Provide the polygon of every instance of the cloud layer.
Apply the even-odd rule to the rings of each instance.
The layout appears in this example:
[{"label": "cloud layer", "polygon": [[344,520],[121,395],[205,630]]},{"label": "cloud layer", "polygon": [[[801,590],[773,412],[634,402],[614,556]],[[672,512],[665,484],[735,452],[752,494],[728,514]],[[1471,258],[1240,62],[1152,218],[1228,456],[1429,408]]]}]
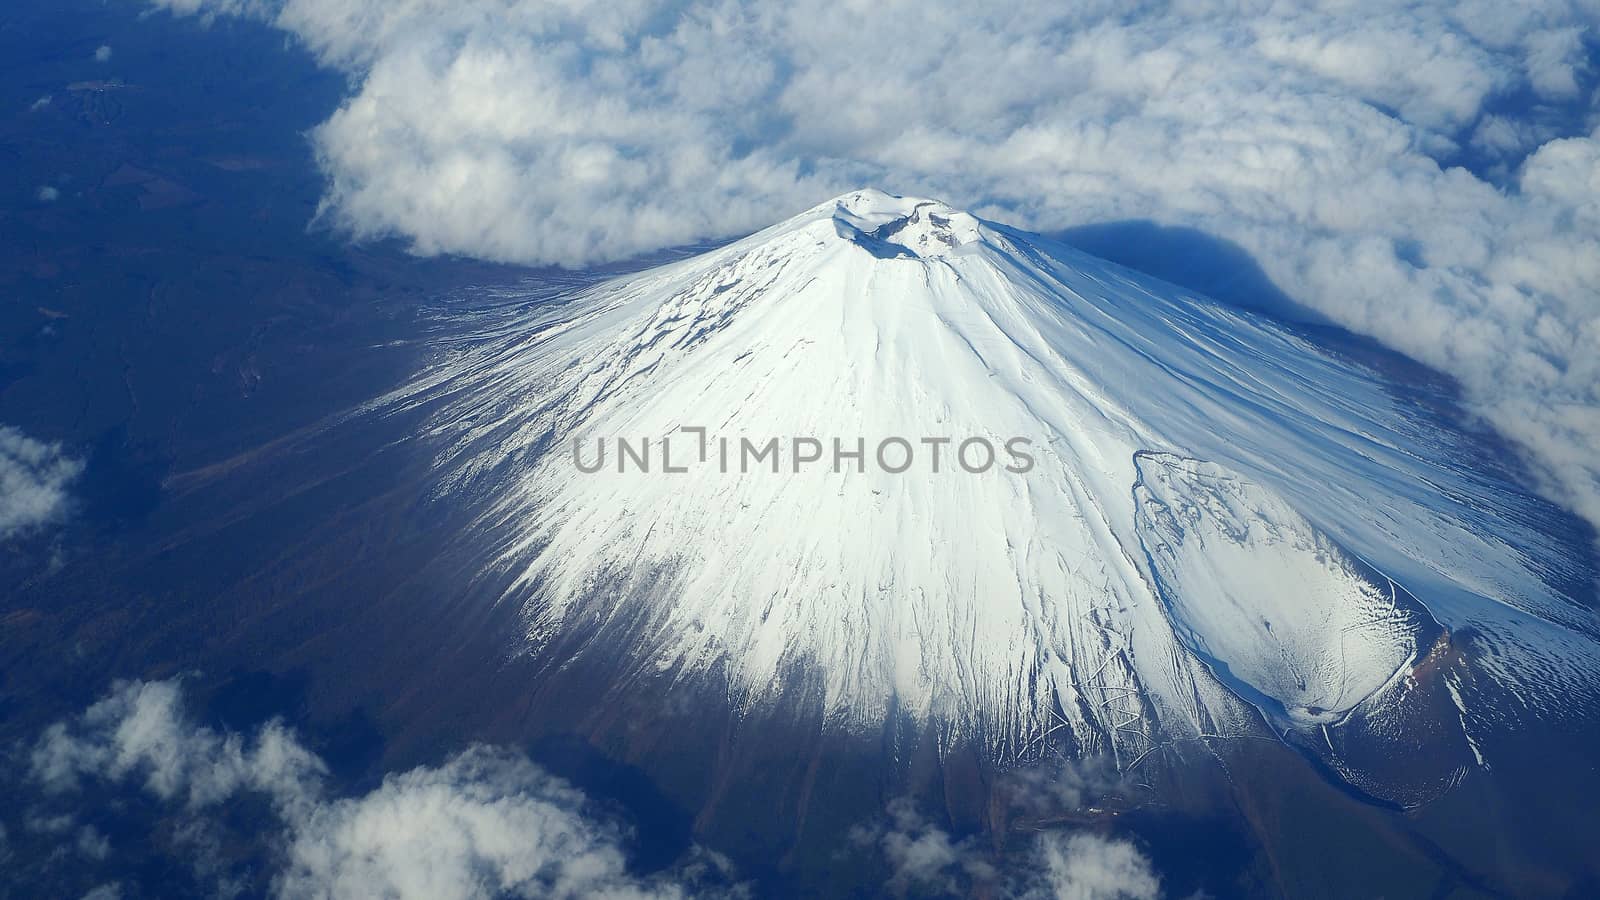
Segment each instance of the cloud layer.
[{"label": "cloud layer", "polygon": [[991,217],[1042,230],[1137,218],[1196,228],[1243,246],[1288,294],[1339,323],[1377,338],[1460,379],[1476,409],[1527,449],[1546,490],[1600,523],[1600,197],[1600,123],[1594,91],[1598,6],[1593,0],[1439,3],[1159,3],[1013,4],[987,11],[968,4],[478,0],[152,0],[179,13],[254,15],[296,36],[324,63],[352,74],[353,94],[312,136],[328,185],[321,215],[357,236],[400,235],[422,252],[577,265],[752,230],[862,183],[940,198]]},{"label": "cloud layer", "polygon": [[[375,896],[445,900],[486,897],[601,898],[673,898],[686,896],[688,876],[719,861],[704,853],[673,875],[638,877],[627,869],[624,828],[596,812],[584,793],[517,754],[480,746],[469,748],[438,767],[421,767],[389,777],[369,794],[341,799],[327,796],[325,763],[281,723],[268,723],[251,736],[203,727],[184,714],[180,682],[124,682],[74,720],[50,726],[29,753],[29,778],[55,803],[95,815],[126,802],[103,803],[116,785],[132,784],[163,806],[182,810],[184,825],[172,834],[206,894],[226,895],[250,888],[222,857],[225,842],[283,845],[271,888],[280,897],[358,898]],[[81,863],[103,863],[117,851],[91,824],[79,827],[74,813],[33,814],[31,830],[74,835]],[[265,798],[282,830],[276,837],[252,827],[230,837],[226,813],[253,798]]]},{"label": "cloud layer", "polygon": [[0,425],[0,540],[29,532],[62,519],[69,508],[68,486],[83,472],[83,462],[65,455],[60,445],[45,443],[31,438],[16,428]]},{"label": "cloud layer", "polygon": [[[476,744],[440,764],[392,774],[365,795],[333,796],[327,764],[291,729],[274,720],[247,734],[202,726],[186,712],[181,680],[122,682],[76,717],[51,725],[20,754],[21,769],[0,776],[13,803],[0,814],[0,864],[13,864],[13,883],[60,894],[76,881],[96,896],[144,895],[152,886],[165,895],[361,898],[376,896],[436,900],[511,897],[677,900],[688,897],[736,899],[751,896],[726,859],[695,846],[671,867],[648,875],[632,871],[627,856],[629,830],[574,786],[514,752]],[[1157,900],[1163,889],[1149,859],[1133,842],[1088,831],[1045,830],[1004,859],[974,835],[957,839],[904,798],[891,802],[880,819],[840,836],[886,865],[886,889],[901,896],[965,895],[980,887],[992,896],[1031,900]],[[1109,770],[1084,762],[1029,769],[1007,776],[1008,807],[1021,818],[1047,821],[1120,784]],[[186,868],[191,886],[171,880]]]}]

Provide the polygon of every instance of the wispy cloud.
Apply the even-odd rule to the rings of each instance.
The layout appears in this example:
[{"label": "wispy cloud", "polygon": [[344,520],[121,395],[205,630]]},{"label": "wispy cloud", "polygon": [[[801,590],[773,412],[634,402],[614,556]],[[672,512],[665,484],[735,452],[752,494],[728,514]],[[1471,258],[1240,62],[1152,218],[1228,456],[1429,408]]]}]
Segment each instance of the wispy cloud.
[{"label": "wispy cloud", "polygon": [[[1005,862],[979,835],[956,837],[920,810],[910,797],[892,800],[879,821],[853,829],[852,842],[880,853],[890,872],[886,887],[893,893],[920,896],[966,896],[980,894],[1016,900],[1155,900],[1163,895],[1161,880],[1148,856],[1132,841],[1087,830],[1044,830]],[[1092,804],[1096,798],[1129,790],[1110,767],[1095,759],[1040,765],[1008,773],[998,781],[996,796],[1017,821],[1049,821]]]},{"label": "wispy cloud", "polygon": [[0,425],[0,540],[29,532],[62,519],[70,507],[68,487],[83,472],[84,462],[66,455],[59,444],[41,442],[12,427]]},{"label": "wispy cloud", "polygon": [[968,896],[976,894],[1025,900],[1155,900],[1163,895],[1160,879],[1148,857],[1132,842],[1087,831],[1049,831],[1039,834],[1022,852],[1023,860],[1002,870],[993,851],[987,851],[976,837],[958,839],[918,812],[910,801],[903,798],[890,803],[884,821],[871,827],[857,829],[852,836],[858,843],[877,849],[889,867],[890,876],[886,886],[895,895],[930,896]]},{"label": "wispy cloud", "polygon": [[974,882],[985,884],[994,882],[999,875],[974,838],[957,839],[923,815],[910,798],[897,798],[888,805],[883,822],[855,828],[850,836],[855,844],[879,850],[890,869],[889,888],[897,893],[913,890],[919,893],[956,895],[965,892]]},{"label": "wispy cloud", "polygon": [[148,792],[164,801],[179,801],[193,811],[213,806],[246,791],[268,794],[279,807],[294,813],[304,809],[319,794],[325,766],[278,723],[266,725],[248,745],[241,734],[217,732],[191,723],[182,712],[179,681],[123,683],[75,721],[53,724],[35,744],[30,757],[32,777],[55,795],[78,791],[86,780],[120,781],[137,778]]},{"label": "wispy cloud", "polygon": [[180,681],[119,683],[108,696],[74,719],[51,726],[30,748],[29,779],[61,813],[39,818],[74,834],[80,863],[90,866],[114,857],[115,847],[92,824],[78,825],[83,817],[104,812],[104,800],[120,785],[133,785],[163,806],[183,810],[185,825],[173,832],[170,851],[186,860],[207,893],[230,894],[249,888],[248,873],[230,871],[220,858],[228,809],[257,797],[268,800],[281,830],[232,835],[232,840],[285,848],[269,888],[278,896],[429,898],[544,897],[676,898],[688,895],[697,874],[726,865],[702,850],[673,873],[645,877],[630,872],[626,856],[627,828],[601,814],[581,791],[516,753],[480,746],[469,748],[436,767],[425,766],[391,776],[368,794],[342,798],[329,795],[326,764],[280,722],[267,723],[252,735],[204,727],[184,713]]},{"label": "wispy cloud", "polygon": [[[643,876],[629,867],[627,826],[604,813],[579,789],[512,751],[475,745],[442,763],[390,775],[367,794],[333,796],[326,763],[281,722],[269,722],[250,734],[200,725],[186,711],[181,680],[121,682],[83,713],[49,727],[27,749],[22,773],[10,773],[14,812],[27,809],[23,830],[48,838],[58,861],[69,857],[90,897],[122,897],[126,884],[143,896],[142,875],[188,870],[200,892],[216,896],[269,893],[284,898],[461,898],[516,897],[663,900],[692,897],[746,898],[727,861],[698,846],[666,871]],[[1029,900],[1156,900],[1162,885],[1148,857],[1131,841],[1088,831],[1046,831],[1005,860],[975,837],[954,837],[905,798],[890,804],[881,820],[851,832],[855,845],[881,855],[889,870],[889,890],[918,896],[961,895],[980,885],[993,896]],[[1115,787],[1110,774],[1081,763],[1031,771],[1006,789],[1015,813],[1055,816]],[[161,832],[166,860],[137,857],[129,867],[114,837],[138,831]],[[167,824],[102,831],[95,819],[149,815]],[[17,855],[0,823],[0,855],[19,877],[38,861]],[[271,828],[241,813],[262,799],[271,810]],[[239,863],[240,845],[249,845],[267,867]],[[122,789],[131,788],[155,806],[134,802]]]},{"label": "wispy cloud", "polygon": [[354,91],[312,137],[329,182],[321,215],[358,236],[400,235],[424,253],[449,252],[502,260],[581,264],[754,229],[863,182],[930,196],[1043,230],[1139,217],[1203,230],[1245,247],[1287,293],[1339,323],[1371,335],[1462,380],[1476,409],[1527,450],[1545,489],[1600,524],[1600,217],[1600,114],[1594,93],[1595,8],[1585,3],[1238,3],[1068,4],[1029,2],[987,12],[966,4],[881,4],[495,0],[153,0],[179,13],[255,15],[296,36],[326,64],[351,73]]}]

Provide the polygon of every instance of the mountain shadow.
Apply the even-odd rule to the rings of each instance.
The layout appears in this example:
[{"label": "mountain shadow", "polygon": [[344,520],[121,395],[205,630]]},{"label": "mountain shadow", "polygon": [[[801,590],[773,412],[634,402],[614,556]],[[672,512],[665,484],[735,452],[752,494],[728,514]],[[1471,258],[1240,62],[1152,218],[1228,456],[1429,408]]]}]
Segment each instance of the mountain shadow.
[{"label": "mountain shadow", "polygon": [[1326,326],[1334,324],[1327,317],[1291,298],[1276,286],[1250,254],[1235,243],[1192,228],[1162,225],[1148,220],[1129,220],[1080,226],[1059,231],[1047,232],[1046,236],[1103,259],[1134,269],[1234,306],[1266,313],[1281,320],[1307,325]]}]

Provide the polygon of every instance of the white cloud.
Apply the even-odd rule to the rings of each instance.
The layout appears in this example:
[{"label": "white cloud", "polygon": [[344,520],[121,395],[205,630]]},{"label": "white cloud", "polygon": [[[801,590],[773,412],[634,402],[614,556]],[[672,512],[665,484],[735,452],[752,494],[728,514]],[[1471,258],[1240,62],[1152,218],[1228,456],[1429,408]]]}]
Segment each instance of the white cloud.
[{"label": "white cloud", "polygon": [[996,873],[976,842],[970,838],[958,840],[922,815],[909,798],[896,798],[886,808],[886,821],[854,829],[850,836],[854,843],[879,850],[892,872],[887,886],[897,894],[910,890],[930,894],[961,894],[974,879],[982,884],[994,881]]},{"label": "white cloud", "polygon": [[1043,866],[1040,877],[1025,896],[1055,898],[1059,900],[1155,900],[1162,895],[1159,878],[1154,872],[1148,858],[1131,843],[1082,832],[1070,834],[1053,833],[1042,835],[1039,841],[1039,851]]},{"label": "white cloud", "polygon": [[670,883],[652,884],[629,875],[617,830],[584,816],[585,797],[575,789],[518,756],[479,747],[465,752],[438,769],[422,768],[389,778],[381,788],[361,798],[318,806],[294,829],[288,868],[279,884],[279,895],[359,898],[377,896],[446,899],[488,896],[658,898],[683,897],[683,889]]},{"label": "white cloud", "polygon": [[59,190],[52,186],[45,185],[38,188],[36,192],[36,198],[41,202],[48,203],[53,202],[59,198]]},{"label": "white cloud", "polygon": [[[1024,900],[1154,900],[1162,896],[1161,883],[1149,858],[1132,842],[1087,831],[1042,830],[1034,841],[1021,849],[1019,861],[1003,870],[994,851],[976,836],[957,838],[921,813],[908,797],[890,802],[881,821],[852,830],[853,843],[878,851],[891,870],[887,886],[895,894],[966,896],[980,894]],[[1017,826],[1011,833],[1050,822],[1093,805],[1096,798],[1109,794],[1127,795],[1130,789],[1105,759],[1067,760],[1015,770],[999,779],[994,796]]]},{"label": "white cloud", "polygon": [[[685,883],[706,867],[709,856],[658,877],[638,877],[627,870],[624,829],[594,812],[584,793],[518,755],[485,747],[470,748],[438,767],[422,767],[391,776],[369,794],[345,799],[325,796],[326,765],[279,722],[268,723],[252,737],[197,725],[183,712],[181,683],[171,682],[123,682],[76,719],[51,726],[32,746],[30,777],[60,803],[113,783],[133,782],[159,801],[181,804],[191,819],[173,837],[191,855],[195,872],[218,880],[216,894],[241,891],[214,862],[218,842],[209,812],[249,794],[267,797],[282,824],[285,859],[271,886],[278,896],[429,898],[534,897],[679,898],[690,893]],[[77,847],[86,860],[104,860],[113,850],[105,836],[88,826],[78,832]],[[275,837],[255,833],[249,837],[264,844]],[[63,815],[63,829],[72,828],[73,818]]]},{"label": "white cloud", "polygon": [[30,106],[29,112],[37,112],[46,108],[52,103],[53,99],[52,95],[43,95],[34,101]]},{"label": "white cloud", "polygon": [[103,63],[107,62],[111,59],[113,51],[109,45],[101,45],[96,50],[94,54],[94,59],[98,62]]},{"label": "white cloud", "polygon": [[31,531],[41,526],[56,522],[64,517],[69,507],[68,487],[83,470],[83,462],[65,455],[60,445],[32,439],[16,428],[0,425],[0,540]]},{"label": "white cloud", "polygon": [[76,790],[86,777],[112,780],[141,779],[147,791],[163,800],[180,800],[193,811],[226,801],[242,790],[268,794],[280,808],[297,813],[310,805],[319,791],[325,765],[280,724],[268,723],[248,745],[240,734],[218,732],[192,724],[182,713],[180,683],[175,681],[120,683],[109,697],[91,706],[77,722],[52,725],[34,746],[30,759],[33,777],[56,794]]},{"label": "white cloud", "polygon": [[984,895],[1030,900],[1156,900],[1162,896],[1160,880],[1147,856],[1133,843],[1088,832],[1043,831],[1023,852],[1025,858],[1007,874],[996,867],[993,857],[976,838],[957,839],[918,813],[909,801],[901,798],[888,805],[886,821],[870,828],[858,828],[852,835],[857,844],[872,846],[882,853],[891,873],[887,886],[891,893],[919,896],[955,896]]},{"label": "white cloud", "polygon": [[1573,26],[1542,30],[1529,34],[1524,43],[1527,49],[1526,66],[1527,76],[1533,88],[1541,95],[1553,98],[1576,97],[1581,91],[1582,77],[1587,75],[1590,67],[1585,56],[1584,39],[1586,29],[1582,26]]},{"label": "white cloud", "polygon": [[[1594,222],[1600,117],[1590,62],[1600,10],[1592,0],[1389,4],[1366,0],[1297,4],[1212,2],[1056,4],[1035,0],[988,11],[965,4],[590,0],[152,0],[179,13],[256,15],[295,35],[325,63],[353,74],[353,94],[312,136],[328,182],[321,215],[358,236],[400,235],[424,253],[457,253],[508,261],[580,264],[757,228],[862,183],[942,198],[990,216],[1041,229],[1138,218],[1200,229],[1243,246],[1288,294],[1341,324],[1374,337],[1460,379],[1476,409],[1528,451],[1544,488],[1600,524],[1600,292],[1600,244]],[[1451,167],[1464,147],[1491,156],[1494,172]],[[1550,120],[1554,108],[1571,108],[1565,124]]]}]

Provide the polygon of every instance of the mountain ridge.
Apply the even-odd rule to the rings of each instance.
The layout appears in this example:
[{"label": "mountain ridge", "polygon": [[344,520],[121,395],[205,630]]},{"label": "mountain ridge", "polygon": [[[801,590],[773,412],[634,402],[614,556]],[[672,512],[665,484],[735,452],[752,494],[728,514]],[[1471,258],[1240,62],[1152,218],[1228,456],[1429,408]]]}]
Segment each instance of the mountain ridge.
[{"label": "mountain ridge", "polygon": [[[447,359],[390,403],[449,392],[429,431],[438,439],[439,496],[476,502],[485,570],[510,581],[505,596],[524,607],[532,653],[578,627],[641,661],[631,677],[691,680],[723,672],[735,708],[756,707],[786,679],[815,673],[833,727],[871,728],[900,713],[945,724],[953,743],[980,734],[996,757],[1020,761],[1051,751],[1131,762],[1170,741],[1220,734],[1311,734],[1349,721],[1405,714],[1411,669],[1441,637],[1464,627],[1498,647],[1479,664],[1537,705],[1535,681],[1566,680],[1569,690],[1594,695],[1594,614],[1552,588],[1545,573],[1573,566],[1556,539],[1525,527],[1527,499],[1515,486],[1451,466],[1452,437],[1402,411],[1379,376],[1333,358],[1294,333],[935,201],[857,190],[719,250],[605,283],[568,302],[532,310],[478,350]],[[708,436],[904,442],[1029,439],[1039,462],[1028,474],[915,468],[908,472],[801,470],[793,448],[778,472],[731,479],[700,459],[686,471],[581,472],[569,444],[682,437],[686,428]],[[1171,476],[1152,494],[1152,460],[1197,460],[1207,474]],[[1269,594],[1286,581],[1332,607]]]}]

